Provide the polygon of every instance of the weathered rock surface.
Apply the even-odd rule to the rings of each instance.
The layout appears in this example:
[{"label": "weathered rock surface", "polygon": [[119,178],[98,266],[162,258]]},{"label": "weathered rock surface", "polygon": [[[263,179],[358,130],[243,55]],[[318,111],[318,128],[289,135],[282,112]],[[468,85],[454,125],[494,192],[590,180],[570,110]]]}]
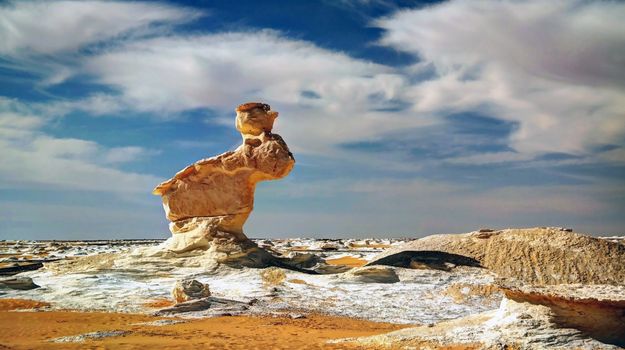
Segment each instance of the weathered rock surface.
[{"label": "weathered rock surface", "polygon": [[549,308],[551,313],[551,321],[563,328],[574,328],[591,337],[606,343],[625,346],[625,286],[599,285],[573,285],[541,286],[528,286],[508,281],[500,282],[500,288],[508,299],[521,303],[529,303],[535,305],[541,305]]},{"label": "weathered rock surface", "polygon": [[34,283],[30,277],[17,277],[1,280],[0,281],[0,288],[7,288],[17,290],[29,290],[41,287]]},{"label": "weathered rock surface", "polygon": [[480,349],[488,350],[503,349],[533,350],[554,349],[581,349],[594,350],[605,349],[615,350],[621,348],[589,337],[582,331],[572,328],[564,328],[555,322],[555,314],[550,307],[525,301],[520,301],[504,298],[499,309],[432,325],[413,327],[385,334],[370,337],[347,339],[342,341],[368,347],[400,349]]},{"label": "weathered rock surface", "polygon": [[501,276],[495,288],[505,295],[499,309],[426,327],[415,327],[384,335],[356,340],[361,344],[389,346],[396,348],[427,347],[435,349],[453,347],[477,349],[548,349],[614,349],[625,344],[625,246],[619,243],[576,233],[569,229],[555,228],[498,230],[484,229],[466,234],[436,235],[405,243],[381,253],[370,264],[440,269],[457,265],[482,266]]},{"label": "weathered rock surface", "polygon": [[210,291],[209,286],[200,282],[196,280],[181,280],[177,281],[173,288],[172,292],[172,296],[176,303],[180,303],[195,299],[199,299],[208,297],[211,295]]},{"label": "weathered rock surface", "polygon": [[32,262],[20,263],[17,262],[9,264],[0,264],[0,276],[5,275],[14,275],[22,272],[36,270],[43,267],[43,264],[40,262]]},{"label": "weathered rock surface", "polygon": [[371,261],[368,265],[388,265],[409,267],[411,263],[438,266],[443,266],[447,263],[458,265],[481,266],[493,271],[501,277],[511,277],[531,284],[603,284],[620,285],[625,284],[625,245],[557,228],[533,228],[529,229],[509,229],[496,231],[433,235],[390,248]]},{"label": "weathered rock surface", "polygon": [[345,273],[342,277],[346,280],[351,282],[370,283],[395,283],[400,281],[399,277],[393,268],[385,266],[365,266],[352,269]]},{"label": "weathered rock surface", "polygon": [[200,316],[216,316],[228,314],[237,314],[249,309],[249,305],[250,304],[238,301],[213,297],[206,297],[208,298],[195,299],[185,302],[177,304],[172,307],[159,310],[154,314],[161,316],[192,312],[196,313],[201,312],[205,312]]},{"label": "weathered rock surface", "polygon": [[248,103],[239,106],[236,110],[236,129],[242,133],[243,143],[236,150],[196,162],[177,173],[173,178],[159,184],[152,193],[162,196],[163,204],[167,218],[171,221],[170,230],[173,234],[169,244],[169,250],[180,253],[200,248],[207,249],[211,246],[218,246],[220,251],[226,254],[224,262],[235,263],[239,259],[249,265],[268,266],[272,259],[270,254],[259,248],[244,235],[243,226],[253,208],[255,185],[261,181],[280,179],[291,171],[295,161],[286,144],[279,135],[271,133],[274,121],[278,113],[270,110],[269,105],[260,103]]}]

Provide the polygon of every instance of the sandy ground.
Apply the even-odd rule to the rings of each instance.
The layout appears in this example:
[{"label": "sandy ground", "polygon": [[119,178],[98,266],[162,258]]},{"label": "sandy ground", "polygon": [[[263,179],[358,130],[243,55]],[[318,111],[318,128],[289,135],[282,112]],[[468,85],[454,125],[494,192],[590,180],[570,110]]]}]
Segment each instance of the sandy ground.
[{"label": "sandy ground", "polygon": [[351,267],[357,267],[364,266],[368,261],[366,260],[348,256],[346,257],[336,258],[334,259],[330,258],[326,259],[326,263],[333,265],[343,265]]},{"label": "sandy ground", "polygon": [[[16,311],[14,310],[46,307],[45,303],[15,299],[0,299],[0,349],[137,349],[148,348],[173,349],[359,349],[342,344],[325,344],[327,340],[340,338],[364,336],[384,333],[406,327],[404,326],[339,317],[312,314],[300,319],[293,319],[289,317],[257,316],[235,316],[188,320],[188,322],[163,326],[137,325],[137,323],[154,321],[162,318],[145,315],[110,313],[58,311]],[[111,331],[114,330],[132,331],[127,335],[87,341],[80,343],[50,343],[50,339],[98,331]]]}]

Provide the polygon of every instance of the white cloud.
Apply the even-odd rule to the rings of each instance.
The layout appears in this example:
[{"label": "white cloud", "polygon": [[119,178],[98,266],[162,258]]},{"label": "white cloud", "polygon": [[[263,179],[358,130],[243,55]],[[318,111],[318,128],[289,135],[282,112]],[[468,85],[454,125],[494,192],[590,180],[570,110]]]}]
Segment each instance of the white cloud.
[{"label": "white cloud", "polygon": [[326,50],[304,41],[292,40],[272,31],[230,33],[184,37],[177,36],[135,41],[86,59],[83,70],[97,78],[97,82],[118,88],[124,105],[139,111],[168,115],[195,108],[210,108],[218,111],[224,117],[218,122],[231,125],[235,106],[247,100],[260,100],[269,102],[284,116],[278,119],[277,131],[286,135],[289,143],[299,152],[322,153],[334,148],[337,144],[380,135],[386,132],[427,125],[433,121],[425,116],[408,116],[383,109],[394,100],[401,99],[407,81],[388,67],[352,58],[344,54]]},{"label": "white cloud", "polygon": [[137,147],[108,148],[88,140],[52,137],[40,130],[47,120],[30,114],[22,115],[21,113],[29,108],[14,100],[0,98],[0,148],[2,152],[0,166],[0,180],[2,188],[30,188],[37,187],[76,190],[92,190],[122,194],[133,193],[148,193],[161,179],[151,175],[128,172],[117,169],[108,164],[112,163],[128,162],[142,156],[148,156],[154,152]]},{"label": "white cloud", "polygon": [[493,152],[491,153],[486,153],[476,154],[460,157],[456,157],[445,159],[444,161],[449,163],[458,164],[465,164],[480,165],[498,163],[510,162],[527,161],[533,159],[531,155],[513,152]]},{"label": "white cloud", "polygon": [[103,159],[105,163],[117,164],[120,163],[126,163],[134,161],[144,157],[150,157],[159,154],[160,152],[153,150],[148,150],[142,147],[132,146],[128,146],[124,147],[116,147],[108,149],[104,155]]},{"label": "white cloud", "polygon": [[78,52],[93,44],[113,45],[116,41],[120,41],[166,33],[170,27],[196,19],[205,14],[199,10],[151,2],[126,2],[97,0],[67,1],[23,0],[21,1],[10,1],[0,4],[0,54],[4,59],[0,66],[10,69],[27,71],[42,77],[40,84],[46,86],[62,83],[76,73],[75,68],[84,53]]},{"label": "white cloud", "polygon": [[185,22],[196,18],[202,13],[193,10],[156,3],[99,1],[12,1],[0,6],[0,54],[11,56],[30,54],[42,54],[47,55],[76,50],[87,44],[92,44],[140,30],[144,30],[156,24],[173,24]]},{"label": "white cloud", "polygon": [[509,145],[522,154],[537,154],[549,152],[587,153],[594,145],[621,142],[625,133],[625,73],[623,69],[625,53],[625,4],[619,2],[597,1],[532,1],[457,0],[419,9],[401,11],[375,23],[386,31],[381,44],[418,55],[423,61],[413,68],[416,72],[434,67],[437,74],[434,78],[414,85],[409,93],[415,103],[414,110],[423,113],[441,113],[474,110],[483,111],[490,116],[520,123],[511,136]]}]

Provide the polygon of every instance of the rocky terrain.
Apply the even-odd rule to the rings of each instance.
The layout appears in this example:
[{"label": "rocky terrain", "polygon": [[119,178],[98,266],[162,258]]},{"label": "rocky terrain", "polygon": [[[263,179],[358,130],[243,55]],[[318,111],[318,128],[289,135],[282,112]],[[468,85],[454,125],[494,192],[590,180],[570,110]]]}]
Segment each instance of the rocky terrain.
[{"label": "rocky terrain", "polygon": [[498,309],[426,327],[409,328],[385,335],[349,340],[358,344],[407,348],[426,345],[432,347],[458,346],[481,349],[502,348],[539,349],[547,348],[562,349],[577,348],[581,349],[616,348],[625,345],[625,249],[620,239],[602,239],[576,233],[560,228],[535,228],[531,229],[482,230],[465,234],[431,236],[402,244],[387,250],[367,264],[442,269],[448,269],[459,265],[480,266],[497,274],[495,285],[504,294]]},{"label": "rocky terrain", "polygon": [[[543,284],[532,282],[537,274],[530,273],[524,283],[522,274],[514,278],[503,278],[491,269],[446,261],[417,259],[404,266],[385,266],[376,264],[391,251],[401,253],[405,247],[414,247],[419,240],[357,239],[339,240],[292,239],[273,240],[262,239],[254,242],[277,256],[309,263],[309,269],[327,271],[330,266],[336,267],[333,273],[310,274],[277,267],[260,268],[234,267],[215,263],[209,250],[198,249],[183,253],[162,253],[167,241],[103,242],[1,242],[3,253],[2,264],[22,263],[27,260],[46,260],[43,268],[4,278],[28,278],[36,287],[26,289],[0,287],[0,298],[29,299],[45,304],[46,310],[114,311],[197,318],[225,315],[306,315],[309,311],[414,326],[384,335],[344,340],[373,347],[410,348],[427,345],[431,348],[461,347],[482,349],[499,348],[542,349],[546,348],[613,349],[623,345],[623,284],[561,283]],[[579,234],[551,228],[527,230],[531,232],[551,232],[576,238]],[[593,275],[579,278],[599,281],[610,280],[607,276]],[[600,269],[585,268],[599,275]],[[596,247],[588,248],[600,255]],[[460,237],[480,234],[475,232]]]},{"label": "rocky terrain", "polygon": [[453,264],[484,267],[502,277],[517,278],[525,282],[535,284],[555,284],[570,283],[622,285],[625,281],[625,245],[608,240],[572,232],[568,229],[560,228],[534,228],[530,229],[482,230],[465,234],[451,234],[433,235],[389,249],[368,264],[375,264],[399,266],[408,266],[414,264],[442,265],[446,263]]}]

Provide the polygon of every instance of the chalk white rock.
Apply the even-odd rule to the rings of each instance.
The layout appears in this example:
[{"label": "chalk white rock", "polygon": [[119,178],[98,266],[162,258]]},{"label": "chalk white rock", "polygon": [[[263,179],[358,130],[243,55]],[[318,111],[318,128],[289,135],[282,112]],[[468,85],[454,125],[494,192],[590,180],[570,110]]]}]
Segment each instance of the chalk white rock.
[{"label": "chalk white rock", "polygon": [[180,303],[195,299],[199,299],[208,297],[211,295],[209,287],[207,284],[204,284],[196,280],[181,280],[176,282],[172,291],[172,296],[176,303]]}]

